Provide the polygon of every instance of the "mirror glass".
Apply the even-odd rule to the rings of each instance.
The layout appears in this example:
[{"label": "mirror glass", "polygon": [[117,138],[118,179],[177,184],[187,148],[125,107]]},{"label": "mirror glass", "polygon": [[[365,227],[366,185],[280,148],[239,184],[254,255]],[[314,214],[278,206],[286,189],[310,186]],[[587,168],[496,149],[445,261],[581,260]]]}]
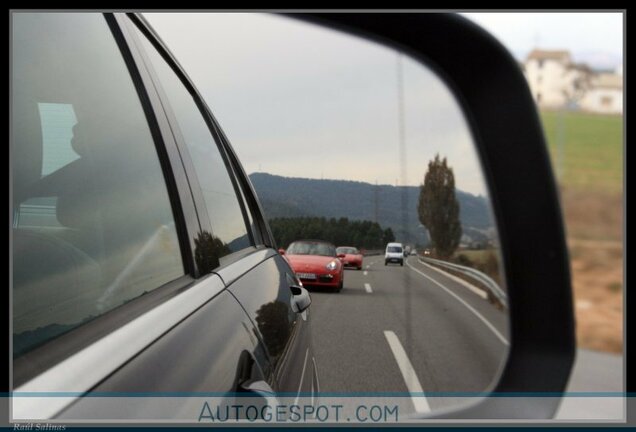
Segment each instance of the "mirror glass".
[{"label": "mirror glass", "polygon": [[339,248],[345,268],[342,290],[312,286],[310,276],[300,278],[312,295],[310,312],[315,360],[322,394],[396,396],[402,412],[423,413],[454,408],[465,402],[464,397],[490,390],[496,384],[509,347],[507,300],[496,226],[488,190],[473,136],[457,99],[445,83],[425,64],[400,52],[363,39],[286,17],[254,14],[172,14],[150,13],[145,16],[191,77],[235,149],[261,201],[278,245],[289,260],[303,247],[294,241],[305,239],[324,240]]}]

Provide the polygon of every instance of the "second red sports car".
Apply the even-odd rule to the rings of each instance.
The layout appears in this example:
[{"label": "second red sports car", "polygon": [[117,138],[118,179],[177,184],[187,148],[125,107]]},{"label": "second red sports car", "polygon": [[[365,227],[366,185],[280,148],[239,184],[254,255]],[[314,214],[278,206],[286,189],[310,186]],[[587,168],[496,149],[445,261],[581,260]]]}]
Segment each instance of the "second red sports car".
[{"label": "second red sports car", "polygon": [[343,266],[336,252],[335,246],[328,242],[317,240],[302,240],[291,243],[286,251],[281,251],[287,259],[297,276],[305,286],[316,286],[333,288],[337,292],[341,291],[343,287]]},{"label": "second red sports car", "polygon": [[341,246],[336,249],[337,255],[345,254],[344,258],[340,258],[342,262],[345,267],[353,267],[358,269],[358,270],[362,269],[363,256],[357,248],[348,246]]}]

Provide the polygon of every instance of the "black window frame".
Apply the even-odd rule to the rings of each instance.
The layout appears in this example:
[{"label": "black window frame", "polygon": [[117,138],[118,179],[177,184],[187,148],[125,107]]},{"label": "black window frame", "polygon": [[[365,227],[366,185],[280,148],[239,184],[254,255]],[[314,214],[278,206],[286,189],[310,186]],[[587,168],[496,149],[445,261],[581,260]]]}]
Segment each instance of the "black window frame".
[{"label": "black window frame", "polygon": [[[234,152],[207,105],[187,74],[168,49],[165,44],[140,14],[128,13],[125,25],[133,26],[144,35],[175,74],[192,98],[209,130],[223,161],[237,198],[250,244],[249,246],[225,256],[211,272],[215,271],[239,260],[253,250],[263,246],[269,246],[273,243],[269,232],[262,229],[266,226],[252,188],[248,188],[248,180]],[[155,81],[155,88],[163,95],[162,102],[176,137],[177,144],[184,161],[188,177],[191,181],[191,187],[198,190],[193,191],[202,229],[213,234],[211,222],[190,154],[184,139],[179,132],[179,122],[173,114],[169,99],[162,88],[162,83],[155,71],[151,61],[135,34],[134,36],[140,50]],[[252,229],[248,212],[254,222],[257,233]],[[130,34],[134,33],[134,28],[130,28]]]},{"label": "black window frame", "polygon": [[262,241],[261,245],[274,249],[278,249],[270,227],[266,219],[261,205],[254,188],[250,180],[225,134],[216,122],[215,118],[212,118],[217,126],[218,130],[235,170],[237,178],[240,182],[244,197],[252,215],[255,224],[255,228],[260,236]]}]

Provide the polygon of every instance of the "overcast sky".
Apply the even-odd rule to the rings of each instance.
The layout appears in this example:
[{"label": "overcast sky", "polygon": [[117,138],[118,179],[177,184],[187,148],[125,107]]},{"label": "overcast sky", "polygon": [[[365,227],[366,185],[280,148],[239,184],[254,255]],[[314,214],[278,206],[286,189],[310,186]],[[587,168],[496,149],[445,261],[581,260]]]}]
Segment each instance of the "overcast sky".
[{"label": "overcast sky", "polygon": [[486,29],[498,38],[519,60],[523,60],[534,47],[546,49],[565,49],[570,51],[576,61],[589,63],[592,67],[613,69],[623,62],[623,13],[595,12],[557,13],[553,12],[537,13],[466,13],[462,14]]},{"label": "overcast sky", "polygon": [[231,141],[248,173],[263,172],[298,177],[353,180],[382,184],[419,185],[422,181],[429,161],[439,152],[455,170],[457,188],[476,194],[486,193],[472,141],[459,107],[445,86],[428,68],[405,57],[401,58],[403,88],[404,154],[400,153],[398,75],[398,53],[364,40],[290,19],[272,15],[199,13],[195,14],[144,14],[189,73]]},{"label": "overcast sky", "polygon": [[[232,143],[248,173],[265,172],[287,176],[354,180],[372,183],[417,185],[422,182],[428,161],[437,153],[447,158],[455,173],[457,188],[471,193],[487,195],[471,137],[460,109],[445,85],[425,66],[406,57],[400,59],[404,99],[400,106],[398,54],[382,46],[315,26],[273,15],[208,13],[144,14],[190,75]],[[551,16],[496,14],[466,14],[501,39],[517,57],[525,56],[538,40],[542,48],[566,48],[576,53],[595,53],[596,57],[622,58],[622,15]],[[404,112],[404,152],[400,152],[399,106]]]}]

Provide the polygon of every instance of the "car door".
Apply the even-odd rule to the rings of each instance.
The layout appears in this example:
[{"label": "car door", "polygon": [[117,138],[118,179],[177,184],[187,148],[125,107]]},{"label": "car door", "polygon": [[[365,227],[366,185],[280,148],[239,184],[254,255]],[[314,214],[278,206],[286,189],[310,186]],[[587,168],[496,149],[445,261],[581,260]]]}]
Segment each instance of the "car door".
[{"label": "car door", "polygon": [[196,178],[201,189],[197,210],[208,217],[202,222],[205,241],[215,243],[212,248],[219,261],[218,268],[213,269],[222,279],[230,291],[249,315],[253,332],[267,354],[260,358],[264,373],[263,380],[271,391],[298,394],[302,392],[310,393],[318,389],[308,328],[308,311],[295,311],[294,296],[310,296],[299,284],[287,262],[276,252],[274,243],[251,185],[229,143],[200,96],[176,62],[168,61],[161,54],[163,48],[150,36],[152,30],[141,17],[132,16],[128,24],[131,33],[143,51],[145,62],[150,69],[171,122],[171,127],[181,145],[181,155],[189,171],[189,178]]},{"label": "car door", "polygon": [[[226,157],[212,135],[196,149],[208,162],[223,161],[213,177],[198,177],[178,129],[183,119],[175,120],[165,94],[161,93],[126,24],[127,17],[104,14],[24,14],[13,14],[12,77],[12,216],[11,247],[12,321],[13,419],[57,418],[76,419],[164,418],[196,420],[201,406],[189,406],[186,398],[177,398],[167,407],[151,397],[99,398],[81,397],[89,391],[123,396],[154,395],[176,392],[181,396],[205,391],[223,394],[246,390],[244,384],[261,380],[275,386],[270,357],[251,318],[227,287],[230,274],[241,275],[260,262],[273,262],[255,223],[247,213],[248,190],[240,190]],[[236,213],[220,214],[217,208],[227,208]],[[282,288],[275,278],[273,290]]]},{"label": "car door", "polygon": [[[271,254],[270,258],[234,280],[228,289],[239,301],[249,315],[259,336],[267,350],[269,360],[267,372],[268,379],[276,393],[283,393],[287,395],[296,395],[293,399],[296,404],[301,396],[308,405],[318,389],[313,353],[311,349],[308,310],[299,313],[294,311],[291,305],[298,283],[294,274],[285,260],[277,254]],[[229,272],[221,270],[219,273],[224,280],[232,278]]]}]

